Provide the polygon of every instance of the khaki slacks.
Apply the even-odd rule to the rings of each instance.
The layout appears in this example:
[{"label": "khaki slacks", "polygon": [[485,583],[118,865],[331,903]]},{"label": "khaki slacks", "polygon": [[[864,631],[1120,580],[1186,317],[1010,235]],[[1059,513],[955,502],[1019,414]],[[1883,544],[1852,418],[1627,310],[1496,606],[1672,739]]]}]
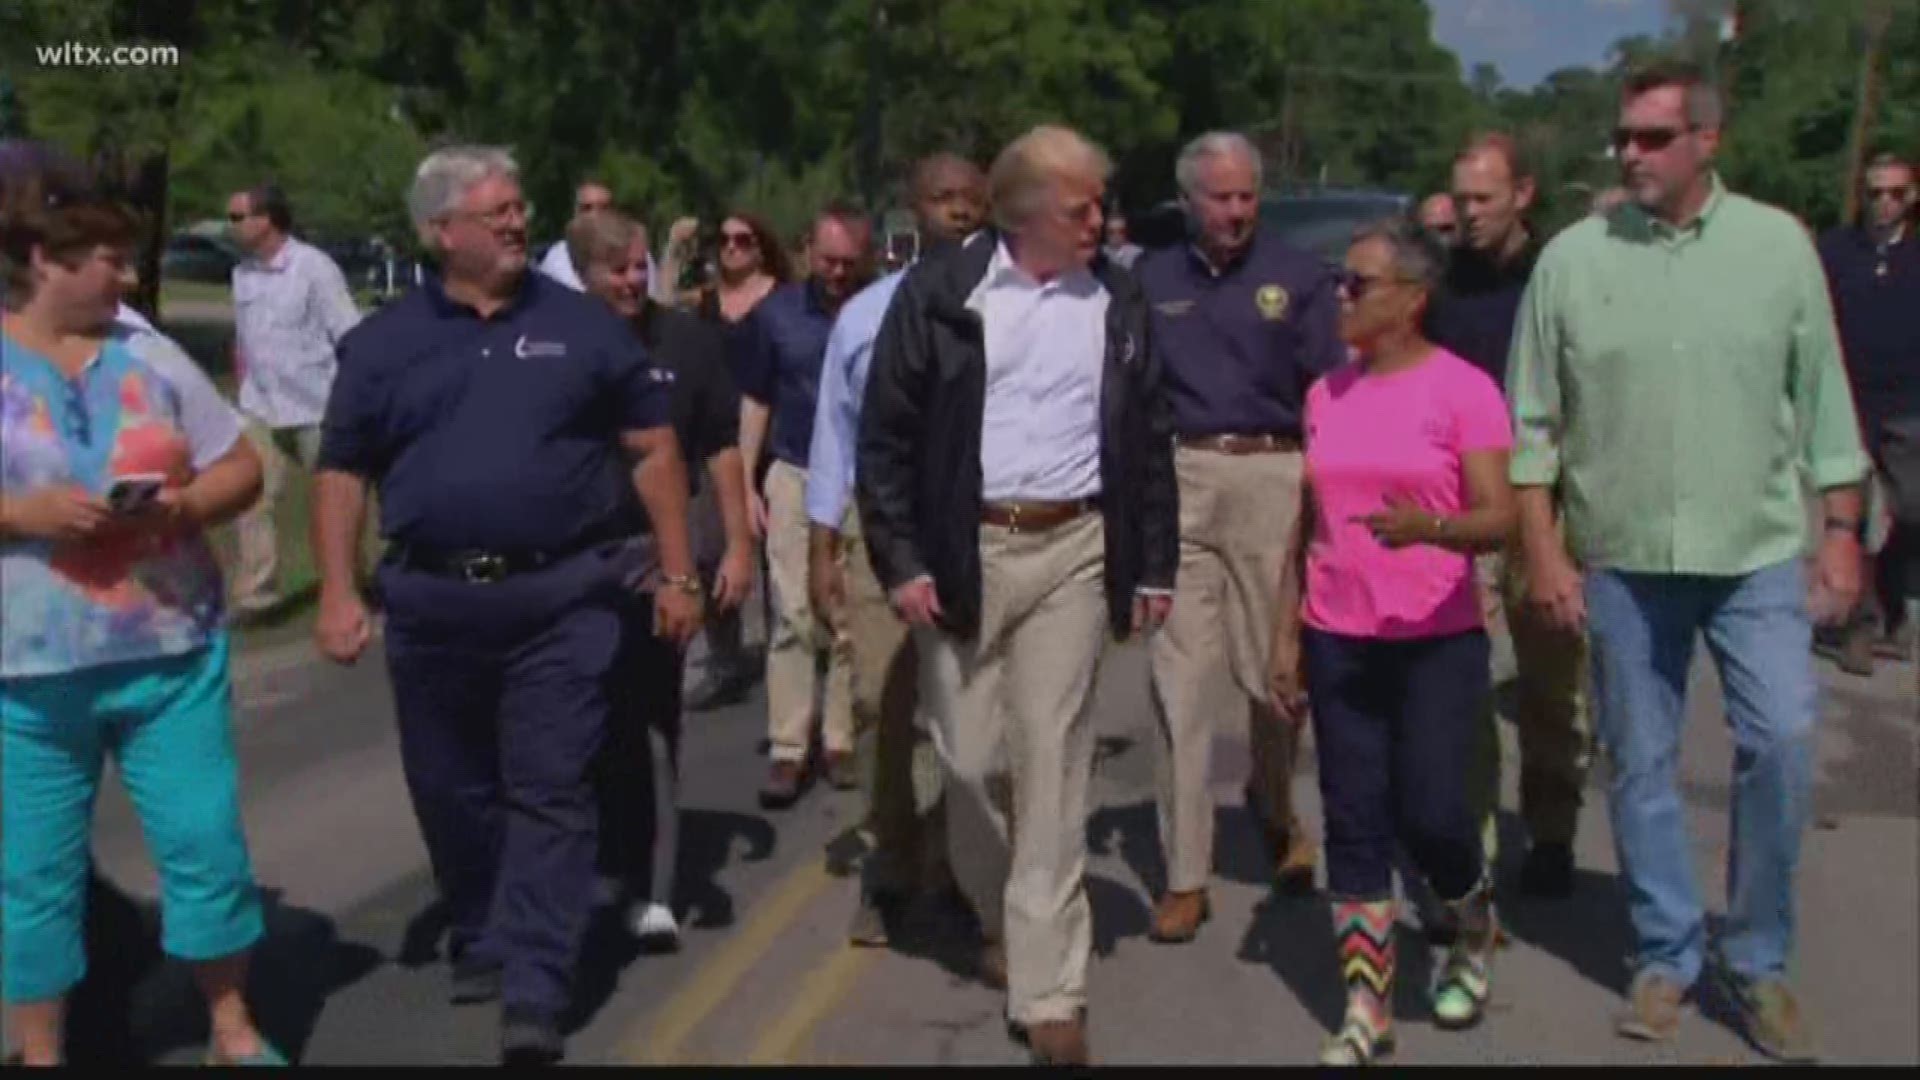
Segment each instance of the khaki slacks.
[{"label": "khaki slacks", "polygon": [[270,428],[257,419],[247,418],[245,432],[262,461],[263,485],[261,497],[236,520],[238,556],[231,590],[236,607],[243,609],[268,607],[279,600],[279,539],[274,516],[286,487],[289,469],[295,467],[312,470],[317,463],[322,433],[318,425]]},{"label": "khaki slacks", "polygon": [[[1521,814],[1533,843],[1572,843],[1592,758],[1587,640],[1583,633],[1568,633],[1549,626],[1528,602],[1525,559],[1517,548],[1478,557],[1476,573],[1490,634],[1503,625],[1512,642],[1516,671],[1516,696],[1513,719],[1519,737]],[[1494,702],[1489,700],[1481,715],[1469,795],[1481,826],[1482,841],[1489,866],[1498,859],[1497,812],[1502,758]]]},{"label": "khaki slacks", "polygon": [[907,893],[931,885],[929,861],[944,862],[934,810],[940,795],[939,767],[930,739],[924,738],[919,720],[918,651],[912,634],[891,608],[886,591],[875,576],[854,514],[849,514],[841,537],[847,587],[845,607],[839,617],[840,630],[848,639],[854,739],[868,801],[869,824],[876,837],[876,850],[867,865],[866,879],[868,887]]},{"label": "khaki slacks", "polygon": [[1180,497],[1181,556],[1174,603],[1166,625],[1153,637],[1151,653],[1159,751],[1156,772],[1159,827],[1171,892],[1189,892],[1205,888],[1212,871],[1215,814],[1210,784],[1216,716],[1242,713],[1250,720],[1251,790],[1263,804],[1257,810],[1291,837],[1298,826],[1290,787],[1299,743],[1299,728],[1279,721],[1268,706],[1268,678],[1284,548],[1301,507],[1302,457],[1298,452],[1240,455],[1180,447],[1175,454]]},{"label": "khaki slacks", "polygon": [[1085,1003],[1087,970],[1092,948],[1091,912],[1084,886],[1087,813],[1095,746],[1091,699],[1108,632],[1102,519],[1090,513],[1049,531],[1024,533],[981,526],[982,610],[977,635],[966,639],[938,629],[919,628],[922,698],[930,713],[935,748],[946,771],[948,848],[955,876],[989,937],[1004,938],[1008,958],[1009,1018],[1024,1024],[1071,1020]]},{"label": "khaki slacks", "polygon": [[848,635],[820,625],[813,614],[808,592],[809,522],[804,505],[806,472],[783,461],[775,461],[766,477],[765,490],[769,518],[767,547],[776,621],[770,631],[767,664],[767,687],[770,758],[775,761],[803,762],[813,734],[819,658],[826,653],[828,664],[824,702],[822,743],[828,752],[851,752],[853,745],[850,674],[851,660]]}]

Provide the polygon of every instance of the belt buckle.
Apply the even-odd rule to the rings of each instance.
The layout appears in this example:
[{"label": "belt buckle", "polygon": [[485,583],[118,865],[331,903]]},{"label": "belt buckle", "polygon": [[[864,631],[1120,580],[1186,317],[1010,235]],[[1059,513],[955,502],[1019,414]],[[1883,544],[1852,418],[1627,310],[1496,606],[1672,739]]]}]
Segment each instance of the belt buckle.
[{"label": "belt buckle", "polygon": [[507,561],[503,556],[495,554],[479,554],[464,560],[460,565],[461,578],[468,583],[496,583],[506,577]]}]

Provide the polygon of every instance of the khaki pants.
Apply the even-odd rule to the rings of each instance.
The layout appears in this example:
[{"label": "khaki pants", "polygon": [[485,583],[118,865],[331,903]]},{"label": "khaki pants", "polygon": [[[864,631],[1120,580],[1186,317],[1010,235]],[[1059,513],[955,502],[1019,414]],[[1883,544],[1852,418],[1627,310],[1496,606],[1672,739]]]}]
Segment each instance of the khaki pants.
[{"label": "khaki pants", "polygon": [[[1528,603],[1524,556],[1517,549],[1480,556],[1476,564],[1483,609],[1500,618],[1488,622],[1489,634],[1502,624],[1511,637],[1516,667],[1516,700],[1513,719],[1519,738],[1521,765],[1521,812],[1532,843],[1572,843],[1592,755],[1588,687],[1588,650],[1585,635],[1555,630]],[[1482,710],[1469,796],[1479,820],[1488,865],[1494,865],[1498,857],[1497,812],[1502,753],[1492,700]]]},{"label": "khaki pants", "polygon": [[319,425],[269,429],[257,420],[248,419],[245,432],[263,462],[263,491],[258,501],[237,519],[237,564],[233,578],[234,606],[243,610],[270,607],[281,598],[279,590],[279,543],[274,516],[285,488],[290,466],[313,470],[318,458],[321,436]]},{"label": "khaki pants", "polygon": [[981,527],[982,613],[977,635],[967,640],[936,629],[919,628],[922,697],[931,715],[934,744],[947,773],[948,850],[956,879],[990,937],[1004,938],[1009,964],[1009,1017],[1023,1024],[1071,1020],[1084,1004],[1092,940],[1091,913],[1084,887],[1087,814],[1095,745],[1091,709],[1093,688],[1108,632],[1102,520],[1090,513],[1050,531],[1017,534],[991,525]]},{"label": "khaki pants", "polygon": [[919,700],[917,648],[907,626],[893,613],[886,591],[875,576],[859,531],[857,515],[850,514],[843,536],[843,556],[847,582],[846,605],[839,617],[840,631],[848,637],[851,660],[851,705],[856,745],[869,804],[869,823],[876,837],[876,850],[867,863],[866,881],[869,888],[905,892],[932,887],[931,877],[945,858],[938,836],[939,823],[930,817],[940,795],[939,767],[931,744],[916,721]]},{"label": "khaki pants", "polygon": [[[1151,651],[1160,751],[1157,767],[1159,832],[1166,859],[1169,891],[1189,892],[1205,888],[1212,871],[1214,808],[1210,785],[1215,716],[1241,712],[1249,718],[1252,773],[1250,789],[1264,805],[1256,808],[1291,837],[1297,826],[1290,785],[1298,744],[1298,728],[1281,722],[1268,707],[1268,679],[1283,550],[1301,504],[1302,456],[1296,452],[1238,456],[1183,447],[1175,453],[1180,499],[1181,558],[1175,599],[1167,624],[1154,636]],[[1230,680],[1219,678],[1223,662]]]},{"label": "khaki pants", "polygon": [[850,675],[851,659],[848,635],[820,626],[813,616],[808,592],[809,520],[804,509],[805,472],[783,461],[775,461],[766,477],[765,488],[769,519],[767,543],[769,568],[774,592],[775,616],[768,647],[767,684],[770,759],[797,762],[805,760],[813,731],[819,659],[825,653],[828,659],[822,740],[827,752],[850,752],[853,748]]}]

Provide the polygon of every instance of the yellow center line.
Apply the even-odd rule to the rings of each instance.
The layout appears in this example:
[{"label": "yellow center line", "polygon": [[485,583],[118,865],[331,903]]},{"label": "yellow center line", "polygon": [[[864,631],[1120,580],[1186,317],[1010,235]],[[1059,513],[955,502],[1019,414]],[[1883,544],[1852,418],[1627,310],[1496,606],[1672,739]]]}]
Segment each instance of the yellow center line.
[{"label": "yellow center line", "polygon": [[718,1006],[728,999],[736,987],[816,897],[834,881],[819,858],[809,858],[776,885],[756,907],[749,921],[645,1024],[621,1040],[614,1054],[616,1061],[637,1064],[680,1064],[685,1043]]},{"label": "yellow center line", "polygon": [[747,1065],[798,1065],[816,1026],[839,1006],[848,993],[882,950],[845,945],[833,952],[798,984],[791,1007],[768,1028],[749,1053]]}]

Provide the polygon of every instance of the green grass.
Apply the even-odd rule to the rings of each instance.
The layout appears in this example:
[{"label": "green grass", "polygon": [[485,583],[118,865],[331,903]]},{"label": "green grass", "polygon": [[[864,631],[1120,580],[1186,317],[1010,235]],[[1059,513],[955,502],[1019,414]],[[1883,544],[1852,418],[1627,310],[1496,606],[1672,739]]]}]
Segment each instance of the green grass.
[{"label": "green grass", "polygon": [[230,303],[232,294],[229,284],[197,281],[167,280],[161,285],[160,302],[163,319],[170,304],[175,301],[185,301],[199,303]]}]

